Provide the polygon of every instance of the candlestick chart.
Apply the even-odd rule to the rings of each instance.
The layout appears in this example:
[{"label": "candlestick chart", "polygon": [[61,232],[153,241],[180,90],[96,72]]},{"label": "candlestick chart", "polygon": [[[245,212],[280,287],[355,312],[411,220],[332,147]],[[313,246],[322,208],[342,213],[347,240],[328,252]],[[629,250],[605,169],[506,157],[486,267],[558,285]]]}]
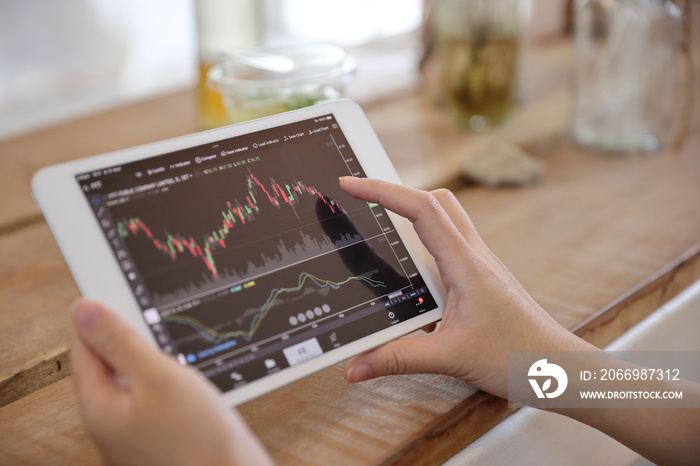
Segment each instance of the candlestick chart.
[{"label": "candlestick chart", "polygon": [[[264,274],[282,267],[337,250],[363,240],[357,231],[339,232],[329,235],[320,223],[335,216],[347,216],[348,212],[341,204],[312,185],[301,180],[279,181],[273,176],[259,177],[249,170],[238,182],[217,190],[218,202],[207,203],[203,200],[211,196],[211,188],[201,181],[202,187],[196,198],[197,208],[173,207],[163,209],[169,199],[177,200],[176,193],[162,193],[159,208],[145,207],[146,215],[125,215],[116,222],[119,235],[127,244],[149,287],[155,304],[162,305]],[[364,203],[365,216],[371,214]]]},{"label": "candlestick chart", "polygon": [[158,250],[176,260],[179,255],[188,253],[193,257],[201,257],[213,277],[218,277],[219,273],[211,251],[217,247],[226,248],[226,240],[229,234],[237,224],[243,225],[255,220],[256,215],[260,210],[258,206],[258,198],[254,192],[259,188],[272,206],[279,207],[284,203],[292,208],[299,202],[300,197],[305,195],[319,198],[333,213],[341,212],[346,213],[342,206],[332,199],[326,197],[313,187],[307,186],[299,180],[292,185],[283,182],[284,188],[280,184],[273,181],[270,190],[266,189],[251,172],[247,178],[248,193],[245,197],[245,205],[238,202],[234,206],[229,200],[226,204],[226,209],[221,212],[223,218],[219,226],[204,238],[203,245],[191,236],[187,237],[169,234],[165,239],[156,238],[150,228],[138,217],[134,217],[118,222],[118,230],[122,238],[126,238],[130,235],[135,235],[141,232],[147,236]]}]

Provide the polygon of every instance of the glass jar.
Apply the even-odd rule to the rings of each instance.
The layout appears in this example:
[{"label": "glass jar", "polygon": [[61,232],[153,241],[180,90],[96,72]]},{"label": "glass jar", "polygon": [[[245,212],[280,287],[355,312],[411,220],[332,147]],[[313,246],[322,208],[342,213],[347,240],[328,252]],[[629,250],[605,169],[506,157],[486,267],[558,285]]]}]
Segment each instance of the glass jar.
[{"label": "glass jar", "polygon": [[520,22],[520,5],[518,0],[436,0],[431,14],[432,20],[431,27],[435,42],[435,60],[437,64],[437,90],[440,99],[446,106],[454,122],[460,126],[467,126],[474,130],[483,130],[503,120],[509,111],[513,100]]},{"label": "glass jar", "polygon": [[575,82],[572,133],[574,141],[586,147],[612,154],[641,154],[653,152],[669,140],[674,114],[678,53],[681,36],[682,12],[673,2],[666,0],[575,0]]},{"label": "glass jar", "polygon": [[322,44],[309,44],[292,48],[262,49],[243,51],[222,55],[218,64],[208,72],[208,84],[219,91],[223,99],[229,123],[236,123],[292,110],[343,97],[348,83],[357,65],[357,61],[338,47]]}]

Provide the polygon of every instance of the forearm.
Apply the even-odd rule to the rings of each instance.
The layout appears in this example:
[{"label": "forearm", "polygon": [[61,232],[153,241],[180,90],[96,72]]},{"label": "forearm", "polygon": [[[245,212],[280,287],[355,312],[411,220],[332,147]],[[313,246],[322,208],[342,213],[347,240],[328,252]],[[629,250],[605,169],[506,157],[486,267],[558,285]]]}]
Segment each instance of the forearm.
[{"label": "forearm", "polygon": [[[698,464],[700,460],[700,408],[680,408],[666,407],[642,408],[619,407],[622,401],[606,400],[607,407],[587,407],[545,408],[546,410],[567,416],[597,429],[658,464]],[[548,338],[537,338],[539,342],[533,350],[558,355],[564,361],[563,365],[569,376],[569,385],[566,390],[570,395],[585,391],[609,391],[612,383],[616,392],[682,392],[684,406],[700,406],[700,385],[686,380],[674,381],[668,380],[628,380],[602,381],[602,369],[628,371],[641,370],[645,368],[615,357],[597,348],[569,332],[562,333],[560,329],[545,329]],[[590,380],[582,380],[581,371],[598,375]],[[654,406],[667,405],[680,400],[654,401]],[[575,406],[585,400],[579,399]]]},{"label": "forearm", "polygon": [[569,408],[550,410],[584,423],[601,431],[648,459],[660,465],[667,464],[679,465],[688,464],[697,464],[700,459],[700,443],[697,439],[700,435],[700,409],[680,408],[676,409],[670,408],[648,409],[638,408]]},{"label": "forearm", "polygon": [[[653,403],[653,407],[620,407],[623,401],[607,401],[604,407],[554,408],[547,410],[567,416],[597,429],[657,464],[698,464],[700,456],[700,408],[678,407],[666,407],[680,400],[655,400],[643,401],[642,405]],[[610,381],[601,381],[601,367],[623,371],[644,370],[643,368],[600,351],[591,354],[581,353],[573,353],[579,369],[595,374],[597,369],[598,380],[584,382],[573,376],[569,389],[576,393],[580,391],[610,391]],[[614,392],[647,393],[682,392],[683,406],[700,406],[700,385],[686,380],[618,380],[614,381]]]}]

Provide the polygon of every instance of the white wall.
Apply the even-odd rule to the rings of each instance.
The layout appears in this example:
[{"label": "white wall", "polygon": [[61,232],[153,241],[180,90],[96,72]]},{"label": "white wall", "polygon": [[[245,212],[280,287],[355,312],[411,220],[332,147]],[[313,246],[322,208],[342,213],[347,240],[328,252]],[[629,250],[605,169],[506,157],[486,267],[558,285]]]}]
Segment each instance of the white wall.
[{"label": "white wall", "polygon": [[192,85],[196,77],[196,42],[191,0],[0,0],[0,139],[68,118],[86,114],[110,106]]}]

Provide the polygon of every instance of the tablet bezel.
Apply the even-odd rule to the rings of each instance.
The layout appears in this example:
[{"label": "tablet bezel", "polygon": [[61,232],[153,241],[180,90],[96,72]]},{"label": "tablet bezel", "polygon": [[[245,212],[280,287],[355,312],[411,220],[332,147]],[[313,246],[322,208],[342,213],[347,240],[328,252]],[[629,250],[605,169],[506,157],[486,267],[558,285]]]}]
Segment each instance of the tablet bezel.
[{"label": "tablet bezel", "polygon": [[[367,177],[400,183],[398,175],[364,113],[355,102],[344,99],[243,123],[46,167],[37,172],[31,182],[34,196],[50,227],[79,288],[85,298],[100,301],[111,308],[152,345],[158,346],[153,335],[143,318],[141,310],[98,223],[90,206],[76,179],[78,174],[123,164],[324,115],[333,114]],[[433,259],[419,240],[410,222],[404,218],[387,211],[418,270],[436,301],[437,308],[324,353],[316,358],[263,377],[223,393],[224,400],[231,405],[237,405],[411,332],[440,319],[444,308],[445,292]]]}]

